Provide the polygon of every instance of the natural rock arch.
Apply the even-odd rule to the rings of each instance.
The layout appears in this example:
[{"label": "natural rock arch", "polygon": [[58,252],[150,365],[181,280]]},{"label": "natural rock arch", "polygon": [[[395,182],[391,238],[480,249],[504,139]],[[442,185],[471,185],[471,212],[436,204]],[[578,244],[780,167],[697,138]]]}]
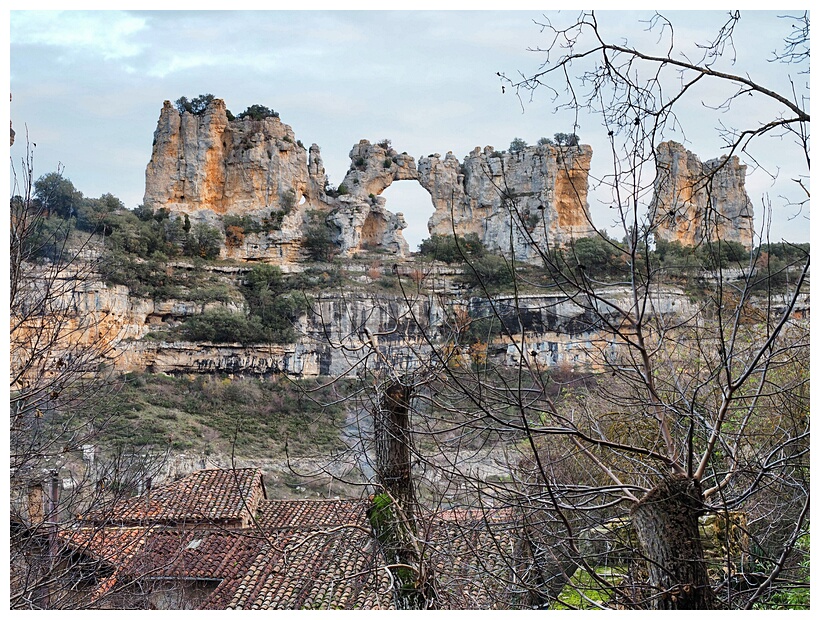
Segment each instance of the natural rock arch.
[{"label": "natural rock arch", "polygon": [[403,231],[403,235],[409,246],[411,252],[417,251],[417,247],[422,241],[430,236],[429,227],[429,222],[435,212],[435,208],[430,193],[419,183],[415,181],[400,181],[393,183],[382,192],[381,196],[385,198],[387,207],[392,211],[403,216],[407,226]]}]

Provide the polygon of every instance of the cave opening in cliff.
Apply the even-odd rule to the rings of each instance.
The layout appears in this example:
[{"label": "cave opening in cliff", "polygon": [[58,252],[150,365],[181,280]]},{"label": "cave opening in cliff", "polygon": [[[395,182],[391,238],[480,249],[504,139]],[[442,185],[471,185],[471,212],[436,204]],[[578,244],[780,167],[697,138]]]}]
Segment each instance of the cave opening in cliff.
[{"label": "cave opening in cliff", "polygon": [[430,236],[428,230],[428,222],[435,210],[430,194],[416,181],[408,180],[404,181],[395,181],[380,194],[386,199],[385,208],[394,213],[402,213],[408,226],[403,231],[403,237],[407,242],[411,252],[417,252],[419,244]]}]

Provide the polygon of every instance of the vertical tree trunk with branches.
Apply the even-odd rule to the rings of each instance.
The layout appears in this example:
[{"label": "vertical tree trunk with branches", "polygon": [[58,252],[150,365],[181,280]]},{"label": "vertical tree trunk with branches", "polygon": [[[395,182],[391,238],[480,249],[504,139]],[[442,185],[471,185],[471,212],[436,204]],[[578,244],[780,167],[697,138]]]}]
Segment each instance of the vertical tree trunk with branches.
[{"label": "vertical tree trunk with branches", "polygon": [[398,609],[430,609],[434,607],[434,598],[429,571],[419,547],[416,520],[416,501],[412,465],[412,430],[410,426],[410,404],[412,396],[412,385],[406,385],[400,378],[389,381],[383,391],[374,413],[375,466],[376,482],[381,491],[374,499],[370,514],[371,521],[394,578],[394,598]]},{"label": "vertical tree trunk with branches", "polygon": [[147,465],[148,471],[138,471],[132,462],[124,467],[117,454],[103,453],[97,443],[112,415],[106,404],[122,380],[112,368],[121,347],[119,325],[92,302],[98,277],[99,248],[93,235],[77,233],[70,220],[50,213],[48,196],[35,195],[33,152],[29,142],[21,168],[12,165],[13,181],[10,203],[10,501],[11,523],[10,556],[10,608],[15,609],[60,609],[90,606],[82,591],[101,564],[80,559],[81,551],[67,544],[75,527],[74,517],[92,506],[99,507],[130,489],[138,478],[153,474],[162,467],[161,458]]},{"label": "vertical tree trunk with branches", "polygon": [[413,528],[415,496],[411,471],[411,444],[410,411],[411,387],[402,384],[399,380],[393,380],[384,389],[380,404],[374,414],[374,424],[376,468],[376,482],[398,503],[409,525]]},{"label": "vertical tree trunk with branches", "polygon": [[644,496],[632,509],[632,521],[638,538],[645,554],[651,583],[660,590],[657,594],[650,593],[649,598],[652,608],[669,610],[682,609],[707,610],[716,608],[716,600],[710,585],[697,519],[703,513],[703,501],[698,482],[682,475],[667,477]]}]

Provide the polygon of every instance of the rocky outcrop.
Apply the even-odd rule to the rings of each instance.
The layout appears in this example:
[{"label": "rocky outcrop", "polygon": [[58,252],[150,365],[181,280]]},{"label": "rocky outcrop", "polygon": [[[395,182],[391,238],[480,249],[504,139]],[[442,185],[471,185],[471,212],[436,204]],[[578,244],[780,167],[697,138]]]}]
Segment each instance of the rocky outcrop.
[{"label": "rocky outcrop", "polygon": [[656,175],[651,215],[657,237],[669,241],[677,241],[686,246],[698,245],[705,240],[735,241],[748,248],[753,245],[753,209],[745,188],[746,166],[741,164],[736,156],[713,159],[704,163],[694,154],[675,142],[663,142],[656,149]]},{"label": "rocky outcrop", "polygon": [[328,218],[338,232],[336,241],[344,255],[354,254],[361,250],[385,250],[400,257],[409,255],[409,247],[401,232],[407,226],[402,213],[392,213],[386,209],[386,201],[380,194],[395,181],[418,179],[414,159],[405,153],[400,154],[386,141],[373,145],[367,140],[361,140],[350,152],[351,166],[339,188],[338,205]]},{"label": "rocky outcrop", "polygon": [[222,253],[224,258],[267,259],[282,263],[298,260],[309,208],[328,209],[320,202],[327,181],[318,146],[314,145],[308,150],[296,139],[292,129],[276,116],[256,120],[249,118],[229,120],[225,102],[215,98],[201,114],[180,113],[169,101],[165,101],[154,135],[152,156],[146,170],[145,205],[155,210],[165,208],[175,216],[187,215],[192,222],[202,222],[221,227],[224,215],[247,216],[258,222],[275,220],[278,224],[261,233],[225,246]]},{"label": "rocky outcrop", "polygon": [[295,136],[293,130],[276,116],[255,120],[248,118],[230,120],[224,101],[215,98],[201,114],[181,113],[168,101],[164,103],[154,136],[152,156],[146,170],[145,205],[155,210],[165,208],[175,217],[187,215],[191,221],[221,226],[225,215],[247,216],[264,225],[265,230],[231,235],[222,251],[222,257],[244,260],[263,260],[280,264],[296,262],[303,258],[301,247],[313,212],[322,214],[336,234],[335,241],[343,255],[349,256],[368,249],[385,250],[402,257],[409,252],[400,231],[407,226],[401,214],[389,212],[379,194],[394,180],[417,178],[413,158],[385,146],[362,141],[351,150],[351,168],[337,192],[330,189],[319,147],[314,143],[308,151]]},{"label": "rocky outcrop", "polygon": [[[229,213],[236,215],[267,215],[271,209],[278,209],[295,198],[297,206],[303,197],[318,196],[325,179],[318,179],[321,161],[313,164],[314,176],[308,172],[308,152],[296,139],[291,127],[281,122],[277,115],[258,120],[248,118],[229,121],[224,101],[216,98],[201,114],[181,113],[168,101],[164,102],[154,137],[152,156],[147,168],[144,204],[154,209],[166,208],[173,213],[186,213],[193,219],[209,219]],[[318,148],[311,153],[318,156]]]},{"label": "rocky outcrop", "polygon": [[330,189],[318,145],[305,149],[290,127],[274,115],[260,120],[230,119],[224,101],[215,98],[202,113],[179,112],[168,100],[164,103],[154,136],[152,156],[146,170],[145,205],[155,209],[166,208],[176,217],[187,215],[191,221],[220,225],[225,215],[251,217],[258,223],[277,222],[274,226],[227,236],[222,257],[287,264],[300,261],[302,241],[317,212],[332,230],[335,244],[344,257],[375,250],[403,257],[410,253],[401,231],[407,226],[402,214],[389,211],[381,194],[395,181],[417,181],[430,192],[436,211],[427,226],[432,234],[475,233],[492,250],[513,253],[522,260],[536,259],[535,245],[562,244],[591,232],[586,199],[591,150],[587,147],[532,146],[515,153],[499,153],[488,147],[467,156],[462,164],[450,153],[442,160],[438,155],[422,158],[417,169],[413,156],[397,152],[387,140],[374,144],[362,139],[350,152],[351,166],[337,189]]},{"label": "rocky outcrop", "polygon": [[342,183],[350,194],[359,198],[366,198],[371,195],[379,195],[395,181],[406,180],[417,180],[418,176],[414,159],[406,153],[399,154],[396,150],[391,147],[388,141],[383,141],[377,144],[372,144],[367,140],[362,140],[350,150],[351,166]]},{"label": "rocky outcrop", "polygon": [[[535,145],[508,152],[477,148],[460,162],[452,153],[422,157],[417,164],[407,153],[398,153],[387,140],[375,144],[363,139],[350,150],[351,165],[338,189],[330,188],[318,145],[306,149],[276,114],[260,120],[230,118],[224,102],[216,98],[200,113],[180,112],[166,100],[155,131],[152,156],[147,168],[144,205],[222,227],[226,237],[222,257],[290,265],[305,259],[304,242],[311,225],[326,224],[336,249],[347,258],[370,250],[406,257],[410,251],[401,231],[407,226],[402,213],[392,213],[381,195],[394,181],[417,181],[430,193],[435,211],[428,224],[430,234],[476,234],[488,249],[537,263],[540,250],[594,234],[587,199],[592,149],[588,146]],[[703,162],[680,145],[669,141],[658,146],[658,169],[652,213],[659,237],[693,246],[706,238],[738,241],[748,247],[752,242],[752,209],[745,191],[745,169],[734,156]],[[223,222],[225,215],[249,217],[260,225],[230,235]]]},{"label": "rocky outcrop", "polygon": [[490,250],[514,255],[521,260],[538,261],[538,247],[545,248],[549,244],[562,244],[593,233],[587,202],[588,177],[592,152],[590,147],[558,147],[546,145],[529,147],[515,153],[500,153],[489,147],[477,149],[460,163],[451,152],[442,160],[438,154],[421,158],[417,169],[412,157],[405,153],[399,154],[386,141],[375,145],[363,139],[350,152],[351,166],[340,188],[345,194],[338,199],[341,205],[329,218],[339,231],[338,242],[343,252],[349,255],[359,249],[382,248],[403,256],[407,253],[406,244],[399,234],[405,226],[403,215],[389,213],[380,194],[396,180],[417,180],[431,195],[435,211],[427,226],[431,234],[452,235],[454,230],[459,236],[474,233]]},{"label": "rocky outcrop", "polygon": [[461,164],[451,152],[442,159],[438,154],[420,158],[418,166],[420,183],[431,193],[435,211],[428,225],[431,234],[452,235],[454,230],[459,235],[475,233],[489,249],[514,255],[521,260],[537,260],[537,248],[565,244],[575,238],[593,234],[587,201],[588,180],[592,151],[589,146],[568,147],[540,145],[525,148],[517,152],[501,153],[488,146],[482,150],[477,147]]}]

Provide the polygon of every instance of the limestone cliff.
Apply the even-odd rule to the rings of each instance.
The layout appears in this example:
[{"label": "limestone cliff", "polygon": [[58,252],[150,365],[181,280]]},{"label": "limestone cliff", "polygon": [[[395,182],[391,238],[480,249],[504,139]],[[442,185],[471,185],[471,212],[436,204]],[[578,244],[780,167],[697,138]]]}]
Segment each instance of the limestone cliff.
[{"label": "limestone cliff", "polygon": [[442,160],[438,155],[421,158],[418,169],[412,156],[397,152],[387,140],[374,144],[364,139],[352,147],[350,168],[337,189],[329,188],[318,145],[305,149],[291,128],[274,115],[260,120],[230,119],[224,101],[215,98],[202,113],[180,112],[166,100],[155,131],[152,156],[146,170],[145,205],[155,210],[165,207],[176,217],[186,215],[192,220],[220,226],[224,216],[247,216],[258,222],[275,221],[277,225],[239,235],[227,235],[222,257],[287,264],[301,260],[301,245],[314,212],[331,228],[333,240],[343,256],[353,256],[364,251],[386,251],[402,258],[410,252],[401,232],[407,226],[402,214],[389,211],[381,193],[395,181],[417,181],[430,192],[436,210],[428,225],[431,234],[476,233],[491,250],[509,252],[526,261],[538,258],[534,245],[559,244],[591,233],[586,195],[591,153],[589,146],[573,147],[534,146],[515,153],[498,153],[488,146],[483,153],[477,149],[461,163],[450,153]]},{"label": "limestone cliff", "polygon": [[[468,360],[476,355],[500,365],[517,365],[521,354],[522,328],[526,336],[526,353],[546,366],[600,363],[600,354],[612,350],[613,344],[598,330],[592,317],[562,294],[498,296],[492,302],[445,287],[427,291],[408,300],[397,294],[379,293],[366,289],[311,294],[311,310],[297,320],[298,341],[287,344],[255,344],[170,341],[156,337],[189,317],[219,307],[235,313],[245,314],[244,303],[238,299],[229,302],[157,301],[130,295],[127,287],[107,285],[94,277],[71,289],[63,302],[73,310],[64,325],[66,346],[96,346],[117,370],[175,373],[230,373],[254,375],[286,374],[294,377],[341,376],[367,357],[375,364],[387,362],[395,367],[412,367],[431,354],[429,339],[448,338],[454,326],[498,316],[516,341],[500,335],[479,347],[465,347],[452,353]],[[671,289],[659,292],[652,305],[656,312],[693,312],[683,292]],[[606,294],[613,305],[631,304],[627,289],[616,289]],[[212,277],[234,275],[239,283],[244,272],[233,267],[232,271],[218,270]],[[371,344],[378,346],[379,356],[372,356]],[[30,332],[18,330],[18,340]],[[55,358],[64,354],[63,350],[54,350]],[[12,354],[12,367],[19,362]],[[399,269],[410,269],[405,263]]]},{"label": "limestone cliff", "polygon": [[317,196],[324,182],[321,165],[313,167],[318,173],[310,175],[308,169],[308,151],[297,141],[291,128],[275,116],[257,120],[248,118],[229,121],[224,101],[215,99],[202,114],[180,113],[168,100],[164,104],[154,136],[153,153],[146,171],[146,187],[144,203],[155,209],[163,207],[195,216],[206,214],[223,215],[227,213],[261,215],[273,208],[279,208],[291,191],[301,203],[301,197]]},{"label": "limestone cliff", "polygon": [[589,146],[568,147],[541,145],[524,148],[520,151],[500,153],[489,146],[482,150],[477,148],[460,163],[450,152],[443,159],[437,154],[419,160],[419,181],[431,194],[435,210],[428,226],[431,234],[476,234],[489,249],[514,254],[521,260],[537,260],[537,247],[546,248],[548,244],[565,244],[575,238],[593,234],[587,202],[588,180],[592,151]]},{"label": "limestone cliff", "polygon": [[697,245],[703,241],[719,239],[738,242],[748,248],[753,245],[753,209],[745,188],[746,165],[741,165],[737,156],[713,159],[704,163],[694,154],[675,142],[663,142],[656,149],[656,175],[651,215],[657,237],[669,241],[677,241],[687,246]]},{"label": "limestone cliff", "polygon": [[[406,153],[398,153],[387,140],[375,144],[363,139],[350,150],[350,167],[338,188],[330,188],[318,145],[306,149],[288,126],[276,116],[260,119],[230,119],[224,101],[215,98],[201,114],[181,113],[166,100],[155,131],[152,156],[146,170],[145,205],[222,227],[226,241],[221,253],[224,258],[266,261],[286,266],[305,260],[304,241],[311,225],[326,225],[332,242],[344,258],[371,251],[386,252],[401,258],[410,253],[401,231],[407,226],[402,213],[392,213],[381,194],[395,181],[418,181],[430,194],[435,211],[428,224],[430,234],[476,234],[488,249],[538,263],[540,250],[594,234],[587,199],[592,147],[536,145],[509,152],[477,148],[460,162],[452,153],[422,157],[418,163]],[[745,191],[745,170],[736,157],[702,161],[678,144],[668,141],[657,148],[658,173],[651,213],[659,237],[693,246],[706,238],[719,238],[752,245],[752,209]],[[258,226],[232,234],[222,222],[227,215],[251,218]]]},{"label": "limestone cliff", "polygon": [[428,225],[429,233],[445,235],[475,233],[490,250],[515,254],[521,260],[538,260],[537,247],[545,248],[549,244],[564,244],[575,238],[592,235],[587,202],[588,177],[592,152],[589,146],[571,147],[536,146],[514,153],[500,153],[488,146],[481,152],[478,148],[461,163],[449,152],[443,160],[437,155],[422,157],[417,169],[413,158],[405,153],[399,154],[387,142],[376,144],[363,140],[350,151],[351,166],[341,186],[346,194],[339,198],[341,205],[329,218],[339,230],[338,241],[344,253],[350,254],[360,248],[385,248],[402,256],[406,255],[406,245],[398,233],[405,226],[403,215],[389,213],[380,194],[395,181],[416,180],[430,193],[435,210]]},{"label": "limestone cliff", "polygon": [[168,101],[164,103],[154,136],[152,156],[146,170],[145,205],[155,210],[165,208],[175,215],[187,214],[192,221],[201,221],[219,226],[224,215],[249,216],[259,221],[278,216],[279,226],[264,235],[249,239],[246,246],[241,243],[226,247],[223,256],[241,258],[271,257],[286,262],[298,256],[308,204],[316,206],[326,181],[318,147],[313,145],[309,153],[295,137],[293,130],[276,116],[256,120],[249,118],[229,120],[224,101],[215,98],[201,114],[181,113]]},{"label": "limestone cliff", "polygon": [[175,216],[187,215],[192,220],[220,226],[225,215],[247,216],[260,223],[276,221],[262,232],[256,231],[230,237],[222,252],[222,257],[249,260],[263,260],[283,264],[300,261],[302,241],[311,222],[310,211],[319,213],[336,233],[335,241],[343,255],[349,256],[368,249],[383,249],[400,256],[408,254],[408,247],[400,232],[406,225],[401,214],[390,213],[378,195],[393,181],[417,176],[413,159],[390,148],[362,141],[351,150],[351,168],[337,192],[329,188],[319,147],[314,143],[308,151],[295,136],[293,130],[276,116],[255,120],[247,118],[230,120],[224,101],[215,98],[201,114],[181,113],[168,101],[164,103],[154,136],[152,156],[147,168],[144,204],[155,210],[165,207]]}]

